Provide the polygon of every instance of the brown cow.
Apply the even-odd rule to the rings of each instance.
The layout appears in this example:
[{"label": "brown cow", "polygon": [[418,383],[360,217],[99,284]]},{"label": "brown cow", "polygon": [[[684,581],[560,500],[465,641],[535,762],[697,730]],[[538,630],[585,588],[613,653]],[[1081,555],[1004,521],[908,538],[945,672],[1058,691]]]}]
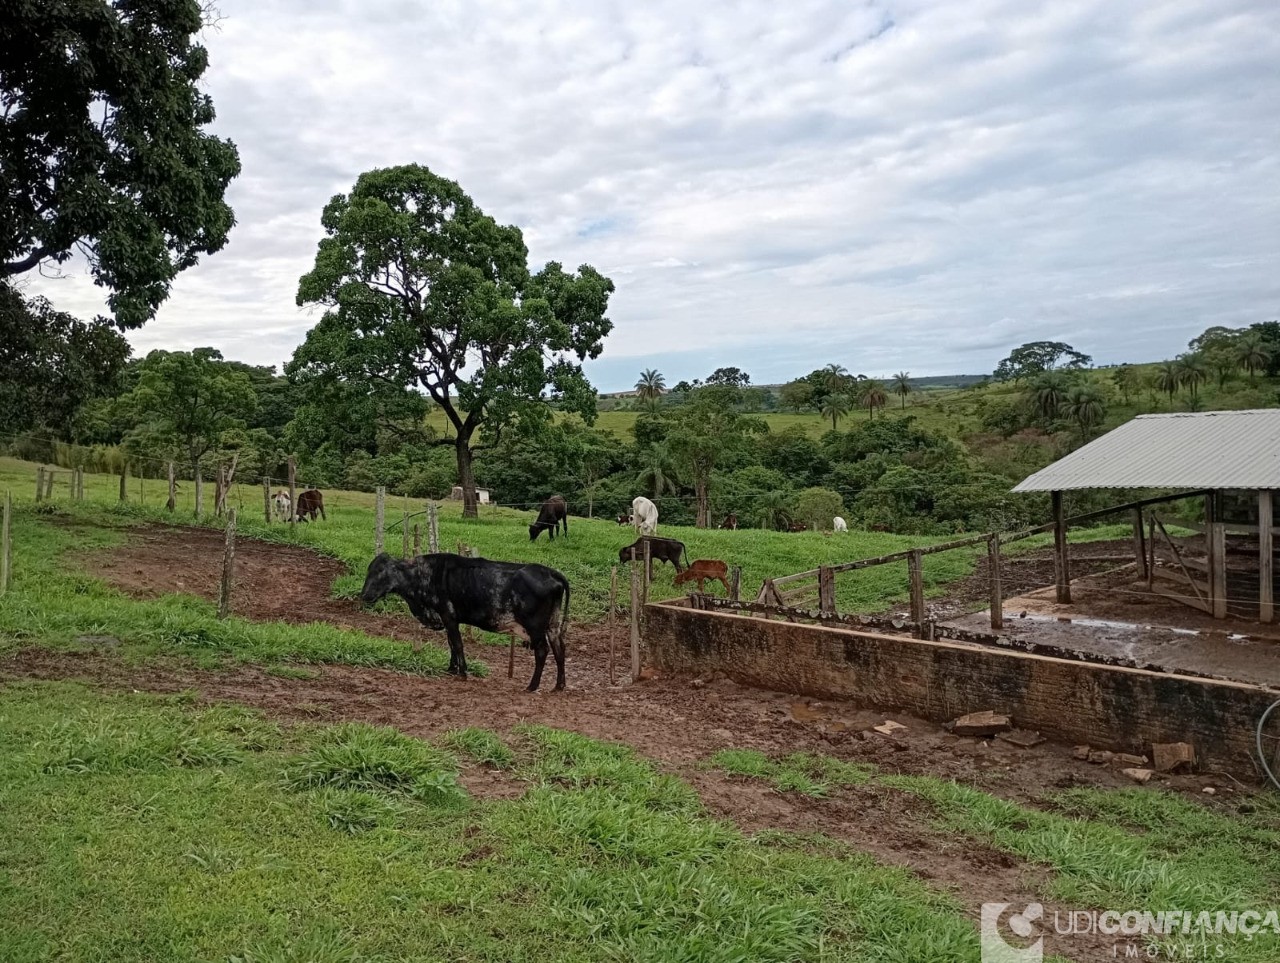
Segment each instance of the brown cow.
[{"label": "brown cow", "polygon": [[676,575],[674,581],[674,585],[681,585],[694,580],[698,582],[698,594],[705,594],[704,583],[708,581],[719,580],[725,588],[726,596],[729,592],[729,586],[727,580],[728,569],[725,562],[718,560],[704,560],[694,560],[685,571]]},{"label": "brown cow", "polygon": [[728,530],[738,530],[738,517],[736,513],[728,513],[720,526],[721,529]]},{"label": "brown cow", "polygon": [[326,519],[321,491],[315,489],[311,489],[298,494],[296,512],[296,521],[314,521],[318,513],[321,520]]}]

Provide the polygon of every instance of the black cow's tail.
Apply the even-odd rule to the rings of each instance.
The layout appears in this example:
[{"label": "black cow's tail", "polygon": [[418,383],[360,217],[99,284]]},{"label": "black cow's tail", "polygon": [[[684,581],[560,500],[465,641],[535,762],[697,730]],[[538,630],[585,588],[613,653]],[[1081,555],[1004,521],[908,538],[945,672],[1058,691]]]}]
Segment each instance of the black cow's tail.
[{"label": "black cow's tail", "polygon": [[557,644],[561,658],[563,658],[566,642],[566,636],[569,618],[570,588],[568,580],[562,577],[562,583],[564,591],[564,600],[560,616],[560,621],[557,633]]}]

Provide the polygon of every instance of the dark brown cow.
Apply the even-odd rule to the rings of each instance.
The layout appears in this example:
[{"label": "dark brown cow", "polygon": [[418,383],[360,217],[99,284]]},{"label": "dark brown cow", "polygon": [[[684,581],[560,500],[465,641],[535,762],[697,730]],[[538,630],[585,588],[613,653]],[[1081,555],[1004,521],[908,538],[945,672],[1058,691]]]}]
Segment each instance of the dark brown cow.
[{"label": "dark brown cow", "polygon": [[553,495],[545,500],[534,523],[529,526],[530,541],[536,540],[537,536],[544,530],[548,531],[550,540],[554,540],[558,527],[561,527],[566,538],[568,533],[567,518],[567,503],[561,495]]},{"label": "dark brown cow", "polygon": [[297,500],[296,517],[298,521],[314,521],[318,513],[321,520],[326,520],[322,494],[319,490],[312,489],[299,493]]},{"label": "dark brown cow", "polygon": [[799,532],[803,532],[808,530],[808,526],[800,522],[792,522],[787,526],[787,531],[794,533]]},{"label": "dark brown cow", "polygon": [[736,513],[728,513],[720,526],[721,529],[732,530],[738,530],[738,518]]},{"label": "dark brown cow", "polygon": [[725,589],[726,595],[730,592],[727,580],[728,568],[724,561],[716,560],[700,560],[693,561],[685,571],[676,575],[674,579],[674,585],[682,585],[690,581],[697,581],[699,594],[705,594],[704,583],[708,581],[720,580]]},{"label": "dark brown cow", "polygon": [[642,536],[630,545],[619,550],[619,563],[626,563],[631,559],[633,550],[637,561],[643,562],[645,555],[645,544],[648,543],[650,561],[665,561],[671,563],[678,573],[683,571],[682,558],[685,552],[685,545],[678,540],[654,536]]}]

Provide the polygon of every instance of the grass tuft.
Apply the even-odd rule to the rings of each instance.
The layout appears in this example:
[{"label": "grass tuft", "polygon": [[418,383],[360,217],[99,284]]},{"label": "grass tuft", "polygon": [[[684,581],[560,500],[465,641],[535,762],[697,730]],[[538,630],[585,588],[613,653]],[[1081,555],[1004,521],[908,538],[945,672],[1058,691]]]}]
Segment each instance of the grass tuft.
[{"label": "grass tuft", "polygon": [[843,787],[861,785],[869,781],[874,770],[870,766],[845,762],[828,756],[812,753],[794,753],[775,760],[756,750],[729,749],[718,752],[710,759],[710,765],[731,774],[768,781],[778,792],[797,792],[816,798],[828,796],[831,786]]},{"label": "grass tuft", "polygon": [[467,756],[476,762],[498,769],[511,769],[515,762],[515,754],[494,732],[473,727],[450,730],[441,738],[443,744]]}]

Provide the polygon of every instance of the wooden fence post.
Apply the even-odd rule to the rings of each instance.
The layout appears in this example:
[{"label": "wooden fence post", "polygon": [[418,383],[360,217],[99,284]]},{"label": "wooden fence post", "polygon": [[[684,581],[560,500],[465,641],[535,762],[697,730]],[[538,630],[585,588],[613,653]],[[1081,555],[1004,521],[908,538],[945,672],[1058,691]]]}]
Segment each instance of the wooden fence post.
[{"label": "wooden fence post", "polygon": [[1000,533],[993,533],[988,540],[989,572],[990,584],[990,625],[993,630],[999,630],[1003,628],[1003,610]]},{"label": "wooden fence post", "polygon": [[413,553],[414,557],[422,555],[421,548],[420,528],[418,523],[415,523],[413,527]]},{"label": "wooden fence post", "polygon": [[43,501],[45,469],[38,466],[36,476],[36,490],[35,501],[38,503]]},{"label": "wooden fence post", "polygon": [[296,457],[293,455],[289,455],[287,461],[290,506],[289,513],[289,522],[291,526],[291,530],[296,529],[296,525],[298,514],[296,483]]},{"label": "wooden fence post", "polygon": [[270,482],[269,476],[263,476],[263,483],[264,511],[264,522],[269,526],[272,520],[271,509]]},{"label": "wooden fence post", "polygon": [[730,588],[729,593],[731,598],[735,601],[740,601],[740,590],[741,566],[735,566],[731,569],[730,580]]},{"label": "wooden fence post", "polygon": [[1142,509],[1133,509],[1133,543],[1136,561],[1136,570],[1138,579],[1144,579],[1148,576],[1146,570],[1147,564],[1147,555],[1145,541]]},{"label": "wooden fence post", "polygon": [[922,569],[922,553],[917,549],[911,551],[908,556],[908,565],[910,596],[910,617],[915,626],[915,633],[917,638],[922,638],[924,634],[925,606],[923,590]]},{"label": "wooden fence post", "polygon": [[1147,544],[1148,553],[1147,570],[1147,577],[1146,581],[1148,590],[1153,588],[1156,563],[1156,557],[1155,552],[1157,519],[1154,510],[1149,515],[1149,530]]},{"label": "wooden fence post", "polygon": [[120,502],[127,502],[127,477],[128,465],[126,461],[122,466],[120,474],[119,497]]},{"label": "wooden fence post", "polygon": [[219,619],[224,619],[229,616],[233,586],[236,530],[236,517],[235,508],[228,510],[221,581],[220,582],[217,614]]},{"label": "wooden fence post", "polygon": [[173,461],[168,461],[167,466],[168,492],[167,509],[170,513],[174,512],[176,507],[176,484],[175,467]]},{"label": "wooden fence post", "polygon": [[407,510],[402,510],[402,558],[409,558],[409,550],[410,544],[408,514]]},{"label": "wooden fence post", "polygon": [[46,485],[45,496],[46,500],[51,500],[53,495],[53,491],[55,480],[55,472],[52,468],[46,471],[45,482],[46,480]]},{"label": "wooden fence post", "polygon": [[1258,492],[1259,506],[1259,622],[1270,623],[1274,620],[1274,600],[1273,561],[1274,557],[1273,538],[1274,511],[1272,490],[1262,490]]},{"label": "wooden fence post", "polygon": [[1064,513],[1063,496],[1062,491],[1053,491],[1051,497],[1054,519],[1055,555],[1055,578],[1056,600],[1058,604],[1067,604],[1071,603],[1069,552],[1067,537],[1067,526]]},{"label": "wooden fence post", "polygon": [[646,537],[644,544],[644,572],[645,576],[642,586],[642,606],[647,603],[647,599],[649,587],[652,578],[651,574],[652,568],[651,546],[649,541]]},{"label": "wooden fence post", "polygon": [[837,615],[835,587],[835,573],[829,566],[819,566],[818,574],[819,612],[825,616],[833,616]]},{"label": "wooden fence post", "polygon": [[617,566],[613,565],[611,569],[608,622],[610,642],[609,659],[609,679],[610,685],[615,684],[616,619],[617,571]]},{"label": "wooden fence post", "polygon": [[633,548],[632,553],[632,563],[630,567],[631,585],[630,630],[632,682],[638,681],[640,670],[640,631],[639,627],[640,609],[640,593],[641,573],[636,563],[636,554]]},{"label": "wooden fence post", "polygon": [[385,487],[377,486],[375,494],[376,501],[375,514],[375,556],[383,553],[384,545]]},{"label": "wooden fence post", "polygon": [[140,505],[145,504],[144,481],[143,469],[141,468],[138,476],[139,484],[139,497]]},{"label": "wooden fence post", "polygon": [[0,596],[5,595],[11,582],[12,572],[11,537],[11,522],[12,508],[11,491],[5,491],[2,513],[0,520]]},{"label": "wooden fence post", "polygon": [[431,502],[428,507],[429,529],[428,534],[429,542],[428,540],[429,552],[432,554],[438,553],[439,549],[438,518],[438,507],[435,502]]},{"label": "wooden fence post", "polygon": [[194,470],[195,519],[199,521],[203,513],[203,486],[202,471],[198,463]]}]

